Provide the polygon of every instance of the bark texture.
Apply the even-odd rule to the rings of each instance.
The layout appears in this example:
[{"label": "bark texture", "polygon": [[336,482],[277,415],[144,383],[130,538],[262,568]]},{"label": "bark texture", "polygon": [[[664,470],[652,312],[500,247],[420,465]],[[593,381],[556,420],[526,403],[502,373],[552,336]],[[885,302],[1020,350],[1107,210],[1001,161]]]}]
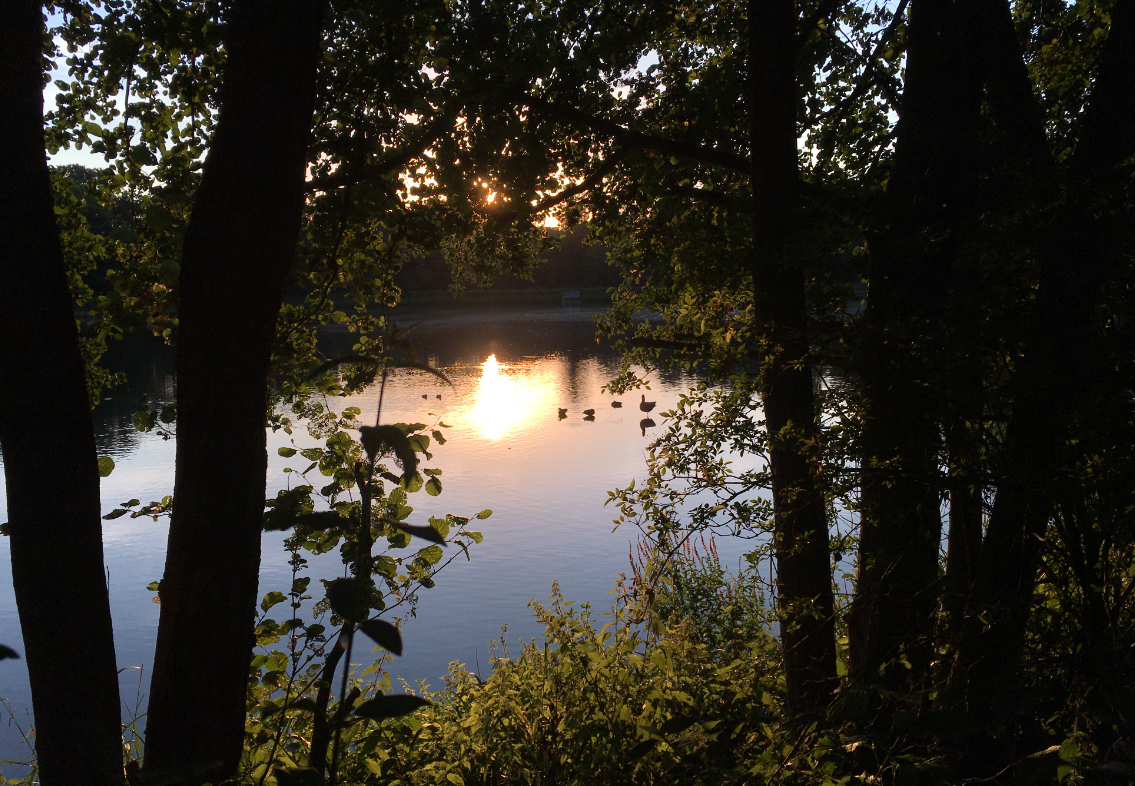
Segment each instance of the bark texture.
[{"label": "bark texture", "polygon": [[41,3],[13,0],[0,5],[0,156],[5,161],[10,179],[0,193],[0,427],[0,446],[4,458],[14,587],[32,693],[40,781],[44,786],[122,783],[118,681],[103,556],[99,480],[95,440],[72,300],[69,292],[44,147],[42,62],[45,32]]},{"label": "bark texture", "polygon": [[322,5],[316,0],[236,2],[228,19],[227,52],[218,123],[186,234],[181,271],[177,374],[178,437],[176,481],[148,718],[146,770],[191,781],[222,781],[236,774],[242,748],[248,671],[252,652],[267,458],[265,430],[268,370],[285,275],[294,254],[300,224]]},{"label": "bark texture", "polygon": [[789,711],[793,714],[821,711],[828,703],[836,683],[834,613],[826,507],[818,481],[820,466],[816,443],[817,418],[806,324],[804,273],[800,264],[788,254],[799,223],[799,178],[796,147],[795,4],[790,0],[749,0],[749,115],[754,207],[752,271],[757,322],[763,349],[761,390],[770,442],[770,462],[774,508],[777,587]]}]

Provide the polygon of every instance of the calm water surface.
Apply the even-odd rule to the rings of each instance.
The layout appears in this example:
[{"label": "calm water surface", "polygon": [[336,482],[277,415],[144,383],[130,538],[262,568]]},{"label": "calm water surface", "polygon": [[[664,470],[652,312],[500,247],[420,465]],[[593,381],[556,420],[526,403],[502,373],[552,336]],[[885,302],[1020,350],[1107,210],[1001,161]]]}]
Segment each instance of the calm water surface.
[{"label": "calm water surface", "polygon": [[[404,626],[405,654],[390,670],[408,680],[425,679],[438,688],[451,660],[488,674],[487,644],[507,624],[509,642],[539,634],[527,606],[529,599],[545,600],[555,579],[568,599],[591,602],[599,612],[610,607],[616,574],[627,571],[629,546],[638,532],[623,528],[611,533],[616,510],[604,506],[608,490],[645,476],[645,450],[664,423],[661,416],[695,380],[676,374],[652,378],[647,398],[658,402],[653,418],[659,425],[642,433],[638,393],[615,397],[600,390],[619,367],[616,354],[596,342],[590,313],[551,311],[425,317],[411,333],[418,354],[445,371],[457,386],[454,391],[427,374],[409,370],[391,376],[383,404],[383,422],[446,422],[446,445],[432,445],[429,466],[443,469],[441,496],[411,495],[412,524],[446,513],[469,516],[489,507],[494,515],[477,525],[486,537],[468,561],[461,557],[439,574],[435,588],[421,592],[417,615]],[[130,379],[95,411],[100,454],[113,456],[117,469],[101,483],[104,513],[132,497],[147,502],[173,492],[174,440],[134,431],[130,418],[138,409],[172,403],[174,360],[169,349],[136,341],[114,347],[109,362]],[[146,586],[163,575],[167,522],[125,517],[104,523],[104,544],[125,714],[144,710],[159,610]],[[0,692],[15,717],[0,717],[0,760],[28,755],[15,722],[28,729],[31,704],[24,661],[0,663]],[[288,589],[292,578],[281,532],[264,534],[260,593]],[[291,437],[282,432],[268,434],[268,496],[287,486],[286,468],[299,460],[279,457],[277,447],[317,445],[300,425]],[[0,641],[20,649],[19,625],[12,592],[7,539],[0,539]],[[374,391],[330,402],[334,408],[360,406],[363,422],[373,422],[378,393]],[[343,574],[338,552],[310,558],[309,574],[318,579]],[[349,353],[352,336],[326,336],[328,354]],[[741,544],[721,544],[722,557],[732,561],[744,549]],[[0,483],[0,521],[6,520],[6,500]],[[596,409],[594,421],[583,420],[583,409]],[[566,419],[557,417],[560,406],[569,409]]]}]

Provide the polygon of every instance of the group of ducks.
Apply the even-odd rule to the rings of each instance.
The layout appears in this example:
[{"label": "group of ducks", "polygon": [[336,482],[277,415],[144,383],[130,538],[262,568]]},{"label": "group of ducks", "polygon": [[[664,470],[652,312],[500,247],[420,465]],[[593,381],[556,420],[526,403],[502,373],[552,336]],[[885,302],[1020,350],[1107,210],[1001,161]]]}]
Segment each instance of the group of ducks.
[{"label": "group of ducks", "polygon": [[[651,412],[656,406],[656,402],[647,402],[643,393],[639,406],[640,411],[647,413]],[[595,409],[585,409],[583,413],[585,421],[595,421]],[[568,408],[558,408],[558,416],[561,420],[567,418]],[[624,405],[619,401],[612,401],[610,405],[614,408],[620,408]],[[642,422],[648,425],[642,427],[645,434],[645,428],[655,425],[652,420],[648,423],[649,419],[647,419]],[[644,425],[640,422],[640,426]]]}]

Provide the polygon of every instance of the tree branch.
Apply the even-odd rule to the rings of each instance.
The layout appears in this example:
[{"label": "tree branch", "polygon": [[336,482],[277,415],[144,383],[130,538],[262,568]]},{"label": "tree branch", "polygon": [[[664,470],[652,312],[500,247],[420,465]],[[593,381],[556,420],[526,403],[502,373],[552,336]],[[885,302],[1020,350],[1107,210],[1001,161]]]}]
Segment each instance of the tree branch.
[{"label": "tree branch", "polygon": [[686,197],[718,207],[746,214],[752,214],[753,210],[752,201],[739,198],[719,191],[691,186],[675,186],[670,189],[671,194],[681,197]]},{"label": "tree branch", "polygon": [[814,12],[803,21],[796,35],[795,47],[798,51],[809,39],[821,20],[827,20],[839,4],[840,0],[821,0]]},{"label": "tree branch", "polygon": [[[861,98],[866,91],[869,84],[866,73],[857,82],[851,94],[843,101],[824,116],[825,120],[835,115],[836,119],[829,125],[830,132],[825,137],[821,145],[819,159],[826,161],[830,156],[834,145],[835,133],[834,129],[842,122],[853,103]],[[884,45],[888,42],[902,19],[909,0],[901,0],[892,19],[869,56],[866,57],[865,72],[870,71],[878,75],[877,69],[874,64]],[[886,79],[882,79],[882,89],[885,96],[900,119],[902,112],[898,97],[893,88]],[[863,59],[863,55],[845,43],[859,58]]]},{"label": "tree branch", "polygon": [[612,172],[615,168],[626,156],[628,151],[620,148],[606,158],[600,166],[590,175],[579,183],[564,189],[558,194],[546,198],[533,207],[534,212],[540,212],[551,208],[579,194],[584,193],[600,185],[603,179]]},{"label": "tree branch", "polygon": [[603,179],[613,171],[620,161],[626,157],[628,151],[624,149],[618,149],[610,155],[589,175],[579,183],[566,188],[557,194],[549,196],[524,211],[516,209],[500,213],[489,213],[492,219],[499,222],[515,220],[523,213],[528,215],[545,211],[573,197],[591,190],[601,185]]},{"label": "tree branch", "polygon": [[[526,94],[518,94],[514,97],[518,104],[528,107],[531,112],[547,119],[609,136],[625,150],[638,149],[686,158],[748,177],[751,175],[750,158],[695,143],[672,140],[656,135],[634,131],[609,120],[569,107]],[[802,180],[799,185],[802,197],[808,201],[842,215],[846,215],[846,207],[840,205],[820,186]],[[691,189],[689,196],[713,201],[715,197],[703,189]],[[728,206],[752,212],[752,207],[745,208],[733,200]],[[908,0],[902,0],[903,8]]]},{"label": "tree branch", "polygon": [[663,137],[631,130],[612,121],[592,115],[582,111],[527,94],[516,96],[517,103],[527,107],[530,112],[544,118],[609,136],[624,147],[640,149],[689,159],[748,176],[750,168],[748,157],[698,144],[668,139]]},{"label": "tree branch", "polygon": [[403,147],[384,156],[380,160],[357,167],[348,163],[331,173],[308,182],[305,189],[307,193],[326,192],[362,181],[379,179],[402,170],[412,161],[420,156],[452,126],[459,109],[453,107],[425,125],[420,133]]}]

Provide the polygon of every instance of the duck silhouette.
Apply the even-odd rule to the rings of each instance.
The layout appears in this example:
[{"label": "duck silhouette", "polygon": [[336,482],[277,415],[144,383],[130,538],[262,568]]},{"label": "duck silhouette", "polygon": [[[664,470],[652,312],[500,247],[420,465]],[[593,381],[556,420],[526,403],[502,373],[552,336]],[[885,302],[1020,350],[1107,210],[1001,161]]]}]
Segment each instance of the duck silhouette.
[{"label": "duck silhouette", "polygon": [[588,417],[594,417],[595,411],[594,409],[587,409],[583,411],[583,414]]},{"label": "duck silhouette", "polygon": [[[643,394],[639,407],[642,412],[649,412],[653,410],[656,406],[656,402],[647,402],[645,399],[645,395]],[[650,425],[654,425],[653,423]]]},{"label": "duck silhouette", "polygon": [[428,394],[422,394],[422,398],[425,399],[429,398],[428,397]]},{"label": "duck silhouette", "polygon": [[645,437],[647,428],[651,428],[656,426],[656,423],[650,418],[644,418],[639,422],[640,430]]},{"label": "duck silhouette", "polygon": [[620,408],[623,406],[622,402],[618,401],[612,401],[610,405],[614,408]]},{"label": "duck silhouette", "polygon": [[567,417],[567,408],[558,408],[558,415],[559,419],[563,419]]}]

